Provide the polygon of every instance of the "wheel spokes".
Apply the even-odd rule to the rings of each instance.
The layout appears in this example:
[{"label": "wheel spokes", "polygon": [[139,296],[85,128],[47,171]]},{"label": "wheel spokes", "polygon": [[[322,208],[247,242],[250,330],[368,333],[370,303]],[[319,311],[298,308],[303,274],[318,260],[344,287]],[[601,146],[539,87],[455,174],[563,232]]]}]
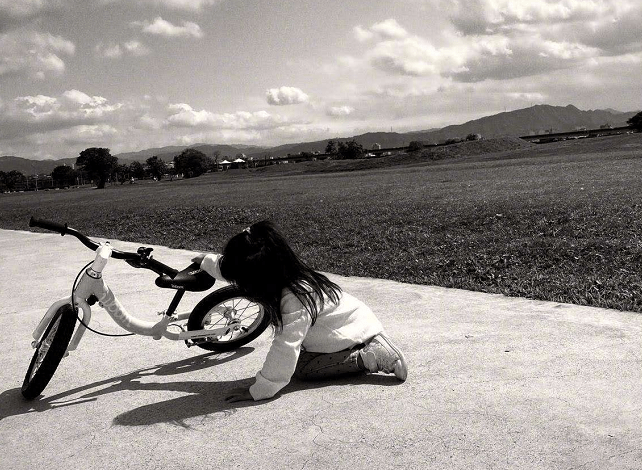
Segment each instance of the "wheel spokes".
[{"label": "wheel spokes", "polygon": [[[227,336],[217,338],[220,340],[224,338],[229,341],[244,335],[250,332],[252,327],[260,316],[261,310],[260,305],[245,298],[232,298],[214,307],[203,319],[203,328],[218,328],[221,326],[232,326],[231,330]],[[212,317],[216,314],[218,317],[216,321],[212,321]]]}]

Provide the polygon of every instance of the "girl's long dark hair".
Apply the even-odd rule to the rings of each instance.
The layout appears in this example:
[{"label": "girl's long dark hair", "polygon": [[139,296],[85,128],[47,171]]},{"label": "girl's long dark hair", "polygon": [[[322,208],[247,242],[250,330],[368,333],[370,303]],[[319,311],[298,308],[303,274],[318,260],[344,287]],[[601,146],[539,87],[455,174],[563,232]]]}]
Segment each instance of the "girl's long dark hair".
[{"label": "girl's long dark hair", "polygon": [[278,331],[283,325],[280,306],[283,288],[289,288],[310,313],[313,325],[324,304],[324,296],[334,303],[338,303],[341,290],[339,286],[303,262],[293,251],[284,237],[270,221],[262,221],[254,224],[230,239],[223,250],[220,268],[222,276],[241,289],[248,298],[262,304],[271,318],[271,322]]}]

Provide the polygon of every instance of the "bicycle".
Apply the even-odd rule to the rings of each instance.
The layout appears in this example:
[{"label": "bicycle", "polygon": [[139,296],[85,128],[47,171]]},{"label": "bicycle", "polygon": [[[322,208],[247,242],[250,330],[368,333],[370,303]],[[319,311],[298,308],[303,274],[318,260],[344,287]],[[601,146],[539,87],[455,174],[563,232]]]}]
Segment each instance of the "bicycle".
[{"label": "bicycle", "polygon": [[[52,378],[62,359],[77,348],[82,337],[87,329],[106,336],[145,335],[157,340],[164,338],[176,341],[184,341],[188,347],[196,346],[210,351],[225,352],[234,350],[258,338],[271,322],[262,305],[247,299],[237,287],[231,285],[214,290],[198,302],[191,312],[175,313],[185,292],[204,292],[213,287],[216,280],[194,263],[179,271],[153,258],[151,254],[154,248],[140,247],[135,253],[113,249],[109,242],[97,242],[65,224],[31,218],[28,226],[74,236],[84,245],[96,253],[94,260],[83,267],[73,283],[71,296],[60,299],[51,305],[34,331],[32,346],[35,350],[20,391],[26,399],[33,399],[40,395]],[[131,267],[149,269],[160,276],[154,281],[157,287],[177,290],[166,311],[160,312],[161,318],[158,322],[143,321],[129,314],[103,279],[102,272],[110,258],[125,260]],[[103,307],[114,321],[128,333],[115,335],[98,332],[90,327],[91,309],[97,302]],[[175,327],[180,331],[170,331],[169,327]],[[81,324],[76,328],[77,320]]]}]

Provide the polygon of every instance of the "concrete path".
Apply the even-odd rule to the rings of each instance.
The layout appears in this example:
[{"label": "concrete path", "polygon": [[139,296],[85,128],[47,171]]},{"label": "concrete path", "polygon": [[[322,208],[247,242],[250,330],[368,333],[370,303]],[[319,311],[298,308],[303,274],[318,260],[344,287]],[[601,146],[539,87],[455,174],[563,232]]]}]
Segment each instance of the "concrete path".
[{"label": "concrete path", "polygon": [[[370,304],[406,354],[410,367],[408,380],[401,385],[394,377],[379,375],[309,384],[294,381],[273,400],[256,403],[227,404],[223,398],[229,389],[251,383],[269,347],[268,333],[234,354],[216,355],[176,342],[139,337],[105,338],[87,332],[78,350],[65,359],[41,398],[28,402],[21,398],[20,387],[32,353],[30,334],[49,304],[68,294],[76,274],[93,255],[73,237],[0,230],[0,347],[3,357],[0,373],[0,469],[64,468],[68,470],[137,468],[142,470],[190,468],[249,469],[642,469],[642,315],[630,313],[369,279],[330,276],[348,291]],[[115,260],[109,263],[104,276],[129,311],[149,320],[168,305],[171,293],[154,287],[154,274]],[[156,258],[180,269],[188,265],[192,252],[155,247]],[[91,325],[112,333],[120,331],[102,309],[95,308]],[[191,294],[184,304],[189,310],[203,295]],[[117,248],[134,249],[136,244],[113,242]]]}]

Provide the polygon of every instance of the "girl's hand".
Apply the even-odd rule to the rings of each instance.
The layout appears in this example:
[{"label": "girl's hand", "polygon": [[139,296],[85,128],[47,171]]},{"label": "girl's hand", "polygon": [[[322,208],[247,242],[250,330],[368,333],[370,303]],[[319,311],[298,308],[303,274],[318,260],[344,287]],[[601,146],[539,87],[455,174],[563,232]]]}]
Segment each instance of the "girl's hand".
[{"label": "girl's hand", "polygon": [[254,401],[252,396],[247,388],[235,388],[234,390],[233,388],[225,399],[226,402],[230,403],[242,401]]},{"label": "girl's hand", "polygon": [[200,265],[206,255],[207,254],[200,254],[196,256],[191,260],[191,261]]}]

